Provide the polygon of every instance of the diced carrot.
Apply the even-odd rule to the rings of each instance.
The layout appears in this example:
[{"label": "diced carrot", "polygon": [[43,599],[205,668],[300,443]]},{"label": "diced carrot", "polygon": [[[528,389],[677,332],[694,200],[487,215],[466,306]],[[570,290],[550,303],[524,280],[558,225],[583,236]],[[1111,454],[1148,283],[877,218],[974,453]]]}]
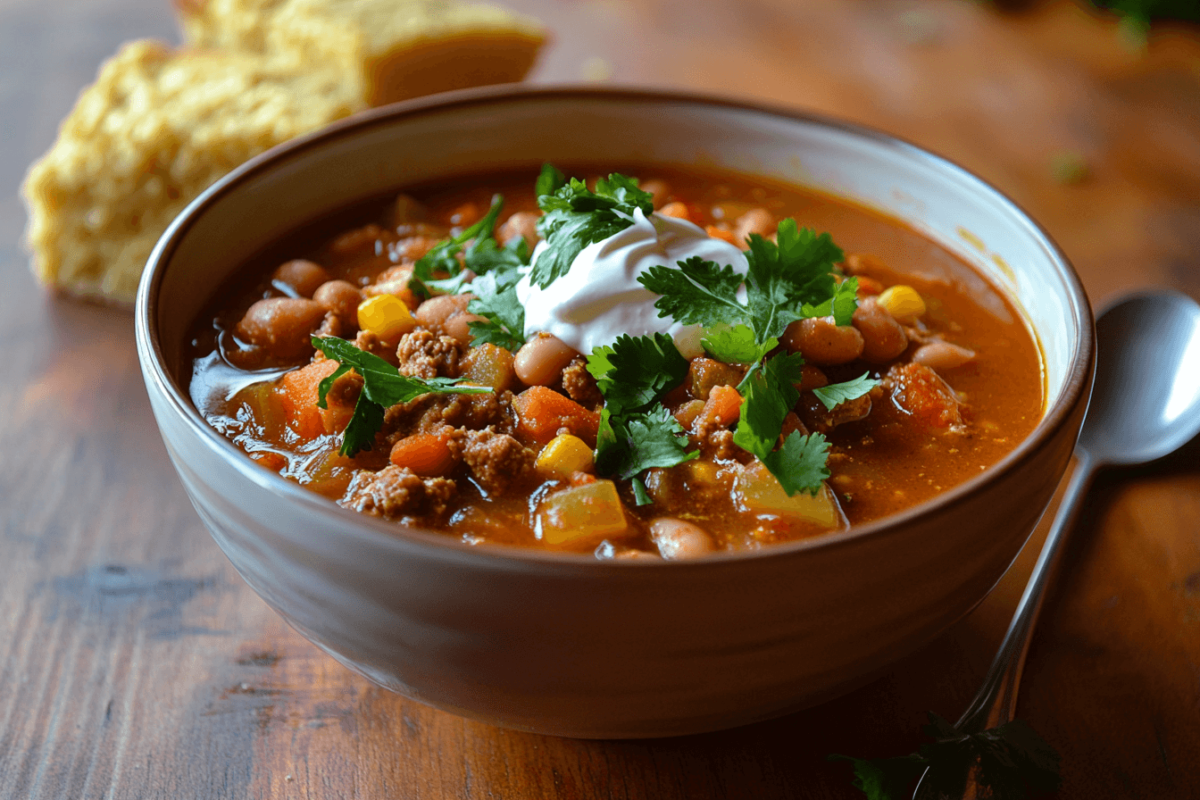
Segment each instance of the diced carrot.
[{"label": "diced carrot", "polygon": [[397,441],[391,450],[390,457],[391,463],[399,467],[406,467],[416,474],[423,477],[437,477],[444,476],[452,470],[455,464],[454,455],[446,439],[434,434],[414,434]]},{"label": "diced carrot", "polygon": [[280,379],[277,390],[289,427],[303,439],[312,439],[327,432],[317,404],[319,397],[319,384],[337,369],[338,362],[327,359],[311,363],[286,374]]},{"label": "diced carrot", "polygon": [[940,427],[957,427],[963,424],[960,404],[954,391],[935,371],[921,364],[909,363],[893,366],[887,374],[893,385],[893,400],[912,416],[931,426]]},{"label": "diced carrot", "polygon": [[720,427],[728,426],[738,419],[742,402],[742,398],[735,388],[727,386],[713,386],[703,408],[693,423],[693,430],[698,430],[702,427],[707,427],[714,424]]},{"label": "diced carrot", "polygon": [[719,228],[713,225],[708,225],[705,229],[707,233],[710,237],[720,239],[736,246],[740,244],[732,231]]},{"label": "diced carrot", "polygon": [[585,441],[589,447],[594,447],[599,423],[599,415],[576,402],[544,386],[533,386],[516,396],[513,401],[513,406],[518,416],[518,433],[529,442],[545,445],[563,429]]}]

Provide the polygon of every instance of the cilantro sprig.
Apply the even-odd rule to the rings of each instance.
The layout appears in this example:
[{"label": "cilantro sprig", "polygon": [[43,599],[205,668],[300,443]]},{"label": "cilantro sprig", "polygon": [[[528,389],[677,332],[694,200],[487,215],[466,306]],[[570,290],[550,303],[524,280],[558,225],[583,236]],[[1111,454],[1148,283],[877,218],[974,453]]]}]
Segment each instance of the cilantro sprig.
[{"label": "cilantro sprig", "polygon": [[982,791],[979,796],[1000,800],[1016,800],[1056,790],[1060,783],[1058,753],[1026,724],[1018,719],[978,733],[964,733],[936,714],[929,712],[930,723],[923,730],[933,741],[922,744],[917,752],[905,756],[880,759],[864,759],[832,754],[828,759],[851,762],[854,773],[854,784],[871,800],[908,800],[919,778],[921,800],[963,797],[970,776]]},{"label": "cilantro sprig", "polygon": [[415,262],[408,286],[421,297],[426,298],[439,294],[455,294],[461,292],[469,277],[468,269],[479,275],[501,268],[514,268],[529,264],[528,246],[522,237],[515,237],[505,246],[499,245],[494,237],[495,224],[503,207],[503,197],[495,194],[488,211],[482,218],[456,235],[441,242]]},{"label": "cilantro sprig", "polygon": [[544,246],[537,258],[530,276],[532,283],[543,288],[567,273],[576,257],[586,246],[603,240],[629,227],[635,210],[640,209],[646,215],[653,211],[652,195],[638,188],[636,179],[614,173],[597,181],[594,192],[581,180],[573,178],[561,183],[561,173],[544,168],[537,185],[538,190],[554,189],[553,193],[541,194],[538,199],[539,207],[545,212],[538,222],[538,229],[544,241]]},{"label": "cilantro sprig", "polygon": [[699,457],[699,451],[688,450],[689,442],[682,427],[660,402],[665,395],[684,381],[690,362],[679,352],[670,335],[657,333],[650,336],[634,337],[622,334],[611,346],[596,348],[587,360],[587,369],[596,379],[606,403],[600,418],[596,452],[596,472],[632,481],[637,505],[644,505],[651,502],[639,477],[647,468],[670,467]]},{"label": "cilantro sprig", "polygon": [[468,326],[475,344],[491,343],[515,352],[525,343],[525,309],[518,299],[516,287],[522,276],[517,268],[504,268],[482,275],[470,283],[470,290],[475,296],[468,305],[468,311],[484,317],[486,321],[472,321]]},{"label": "cilantro sprig", "polygon": [[[835,265],[845,257],[826,232],[819,235],[807,228],[799,228],[793,218],[779,222],[774,243],[757,234],[748,236],[747,272],[744,276],[728,265],[722,266],[696,256],[678,263],[677,267],[657,265],[651,267],[637,279],[648,290],[660,296],[655,305],[661,317],[670,317],[684,324],[747,326],[753,331],[755,342],[761,345],[780,336],[790,323],[803,318],[833,315],[838,325],[849,325],[856,306],[857,279],[850,279],[839,285],[834,277]],[[745,284],[746,302],[742,302],[737,292]]]},{"label": "cilantro sprig", "polygon": [[863,375],[855,379],[814,389],[813,393],[830,412],[843,402],[857,399],[866,394],[879,385],[880,381],[869,377],[869,373],[864,373]]},{"label": "cilantro sprig", "polygon": [[459,379],[439,377],[428,379],[403,375],[384,359],[362,350],[350,342],[336,337],[314,337],[311,343],[328,358],[339,363],[338,368],[318,385],[318,408],[327,408],[327,395],[336,380],[352,369],[362,376],[364,384],[351,418],[344,432],[339,452],[346,456],[353,456],[359,452],[373,449],[376,434],[382,429],[385,410],[390,406],[407,402],[429,393],[456,394],[480,394],[493,392],[490,387],[456,385]]}]

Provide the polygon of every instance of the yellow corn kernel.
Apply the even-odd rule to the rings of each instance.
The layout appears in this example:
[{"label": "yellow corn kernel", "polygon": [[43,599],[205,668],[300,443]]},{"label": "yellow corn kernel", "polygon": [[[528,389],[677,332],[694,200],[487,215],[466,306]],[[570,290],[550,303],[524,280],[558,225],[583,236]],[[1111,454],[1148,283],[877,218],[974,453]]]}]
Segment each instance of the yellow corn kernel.
[{"label": "yellow corn kernel", "polygon": [[924,301],[918,292],[910,286],[904,285],[895,285],[884,290],[878,297],[878,303],[883,307],[899,322],[911,322],[925,313],[926,307]]},{"label": "yellow corn kernel", "polygon": [[580,438],[569,434],[562,434],[557,436],[542,449],[536,460],[536,470],[547,477],[566,478],[576,471],[591,472],[594,467],[593,451]]},{"label": "yellow corn kernel", "polygon": [[360,328],[374,334],[385,340],[398,340],[400,336],[413,330],[417,324],[405,303],[395,295],[381,294],[367,299],[358,306],[357,315]]}]

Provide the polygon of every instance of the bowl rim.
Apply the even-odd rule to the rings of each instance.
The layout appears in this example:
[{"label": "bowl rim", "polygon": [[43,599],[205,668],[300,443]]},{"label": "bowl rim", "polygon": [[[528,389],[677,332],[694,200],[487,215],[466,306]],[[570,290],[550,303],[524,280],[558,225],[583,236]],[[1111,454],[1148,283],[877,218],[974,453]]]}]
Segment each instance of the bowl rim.
[{"label": "bowl rim", "polygon": [[[339,533],[402,555],[406,545],[433,546],[442,558],[513,566],[539,564],[572,571],[604,572],[634,569],[707,570],[853,545],[903,528],[922,517],[964,503],[995,480],[1013,472],[1038,455],[1064,425],[1090,388],[1095,366],[1094,315],[1081,279],[1057,243],[1018,203],[968,169],[947,158],[904,139],[867,126],[805,110],[757,100],[690,91],[567,84],[533,85],[509,84],[448,92],[366,110],[270,149],[248,160],[206,189],[175,218],[153,248],[141,280],[135,303],[135,329],[138,353],[148,385],[151,380],[174,413],[242,477],[338,524]],[[646,104],[679,104],[750,112],[833,129],[923,161],[965,180],[1026,228],[1064,278],[1076,341],[1060,397],[1046,410],[1032,433],[1002,458],[977,475],[920,504],[867,523],[828,534],[752,550],[718,552],[701,559],[668,562],[660,559],[599,560],[580,552],[486,543],[466,547],[458,538],[357,513],[257,465],[207,423],[164,367],[162,346],[156,322],[158,297],[166,267],[179,243],[206,209],[248,180],[328,142],[400,120],[465,107],[481,107],[518,101],[552,101],[569,99]],[[1026,322],[1036,340],[1039,334]]]}]

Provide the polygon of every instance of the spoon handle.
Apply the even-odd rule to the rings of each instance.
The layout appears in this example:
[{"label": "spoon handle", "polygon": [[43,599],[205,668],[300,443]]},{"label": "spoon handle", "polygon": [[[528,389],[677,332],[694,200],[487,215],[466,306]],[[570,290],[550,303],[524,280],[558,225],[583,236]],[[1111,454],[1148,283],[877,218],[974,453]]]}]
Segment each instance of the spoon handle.
[{"label": "spoon handle", "polygon": [[955,726],[965,733],[975,733],[1011,721],[1014,715],[1020,681],[1032,631],[1038,617],[1045,589],[1063,550],[1062,545],[1074,523],[1095,470],[1092,458],[1085,449],[1076,448],[1076,464],[1053,522],[1011,622],[978,692]]}]

